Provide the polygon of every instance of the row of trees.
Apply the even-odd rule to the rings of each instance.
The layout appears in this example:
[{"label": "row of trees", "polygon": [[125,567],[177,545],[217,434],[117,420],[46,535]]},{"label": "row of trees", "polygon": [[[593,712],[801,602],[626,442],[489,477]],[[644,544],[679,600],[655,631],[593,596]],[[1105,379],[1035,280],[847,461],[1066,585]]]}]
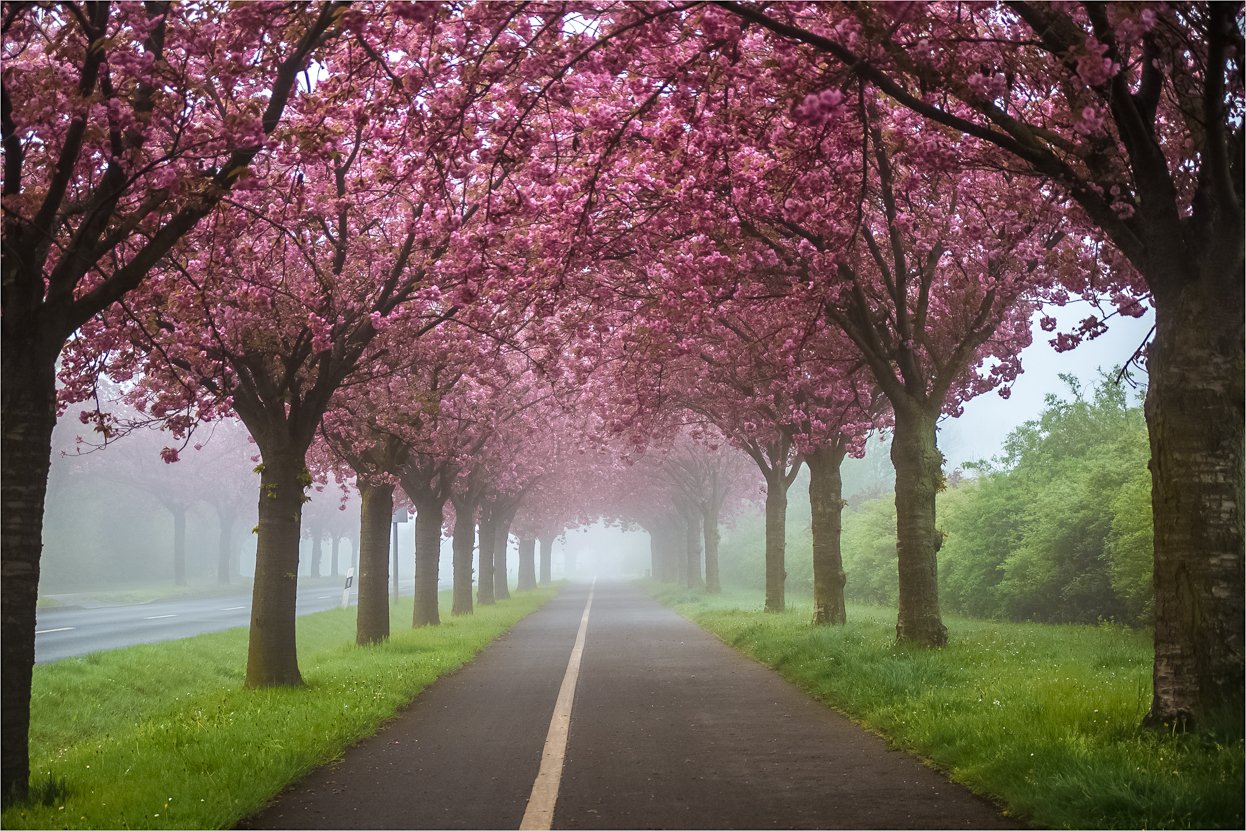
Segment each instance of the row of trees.
[{"label": "row of trees", "polygon": [[[59,407],[92,399],[103,374],[123,385],[126,401],[182,438],[195,424],[237,413],[261,454],[256,570],[247,679],[250,687],[299,683],[293,620],[302,502],[316,476],[355,476],[362,496],[360,639],[374,641],[372,590],[396,486],[417,507],[416,625],[437,624],[435,543],[448,520],[456,529],[455,612],[471,611],[469,527],[478,530],[478,603],[504,595],[497,540],[526,504],[537,537],[586,515],[649,517],[653,499],[622,474],[649,443],[674,448],[681,423],[695,421],[691,441],[743,449],[767,482],[766,608],[783,609],[785,495],[802,463],[810,464],[815,585],[820,621],[843,620],[839,464],[881,425],[893,431],[899,639],[933,647],[947,639],[939,611],[935,499],[943,480],[934,424],[973,396],[1011,384],[1037,308],[1085,292],[1132,316],[1156,306],[1147,409],[1154,494],[1156,663],[1153,723],[1242,701],[1243,292],[1240,4],[1099,6],[856,4],[347,4],[14,4],[4,9],[3,438],[4,793],[24,792],[34,614],[50,437]],[[686,498],[684,576],[693,581],[694,504],[711,552],[713,497]],[[1065,346],[1103,329],[1098,316],[1057,337]],[[99,407],[93,424],[106,439],[121,426]]]}]

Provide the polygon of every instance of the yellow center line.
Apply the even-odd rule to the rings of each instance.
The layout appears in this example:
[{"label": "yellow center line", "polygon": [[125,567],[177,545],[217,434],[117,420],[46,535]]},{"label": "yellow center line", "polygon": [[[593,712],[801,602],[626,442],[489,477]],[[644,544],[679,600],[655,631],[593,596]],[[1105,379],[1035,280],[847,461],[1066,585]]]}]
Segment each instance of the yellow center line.
[{"label": "yellow center line", "polygon": [[520,827],[521,831],[549,831],[558,794],[566,747],[572,706],[585,639],[595,584],[594,580],[582,618],[567,670],[562,683],[542,754],[542,761]]}]

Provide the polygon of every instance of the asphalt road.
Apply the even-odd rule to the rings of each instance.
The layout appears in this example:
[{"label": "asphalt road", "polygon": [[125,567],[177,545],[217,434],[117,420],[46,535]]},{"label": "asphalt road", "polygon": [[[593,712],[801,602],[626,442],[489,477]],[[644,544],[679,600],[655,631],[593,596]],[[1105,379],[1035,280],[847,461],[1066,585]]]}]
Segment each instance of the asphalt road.
[{"label": "asphalt road", "polygon": [[[144,643],[153,643],[249,625],[252,596],[249,590],[244,593],[199,598],[192,597],[130,605],[112,604],[84,604],[80,606],[42,608],[38,610],[36,628],[36,663],[47,663],[70,657]],[[296,614],[303,615],[327,610],[341,605],[342,586],[320,584],[299,588]],[[414,579],[400,582],[400,595],[413,594]],[[352,586],[350,603],[357,605],[357,590]]]},{"label": "asphalt road", "polygon": [[[1022,828],[991,805],[816,702],[774,672],[746,658],[625,583],[597,583],[593,595],[552,828]],[[433,684],[376,736],[349,749],[338,763],[315,772],[241,827],[252,828],[518,828],[536,777],[550,721],[591,587],[577,584],[519,623],[462,670]]]}]

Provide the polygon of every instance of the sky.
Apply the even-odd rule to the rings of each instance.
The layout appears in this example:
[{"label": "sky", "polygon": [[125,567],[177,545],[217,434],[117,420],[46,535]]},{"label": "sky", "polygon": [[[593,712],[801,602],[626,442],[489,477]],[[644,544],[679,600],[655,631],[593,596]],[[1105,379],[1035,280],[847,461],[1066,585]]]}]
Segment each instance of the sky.
[{"label": "sky", "polygon": [[[1049,343],[1054,334],[1039,330],[1035,316],[1032,345],[1022,352],[1023,374],[1015,381],[1009,400],[1002,399],[997,392],[989,392],[968,402],[961,417],[945,420],[940,424],[939,445],[948,462],[945,469],[950,471],[968,461],[989,460],[1001,452],[1003,441],[1011,431],[1041,414],[1048,392],[1066,399],[1070,394],[1059,374],[1075,375],[1085,389],[1092,387],[1099,377],[1098,369],[1106,371],[1127,361],[1144,341],[1154,323],[1154,311],[1149,310],[1142,318],[1113,317],[1106,333],[1092,341],[1085,342],[1072,351],[1057,353]],[[1077,321],[1093,312],[1086,303],[1076,302],[1055,311],[1060,331],[1070,331]],[[1145,377],[1134,371],[1135,378]]]}]

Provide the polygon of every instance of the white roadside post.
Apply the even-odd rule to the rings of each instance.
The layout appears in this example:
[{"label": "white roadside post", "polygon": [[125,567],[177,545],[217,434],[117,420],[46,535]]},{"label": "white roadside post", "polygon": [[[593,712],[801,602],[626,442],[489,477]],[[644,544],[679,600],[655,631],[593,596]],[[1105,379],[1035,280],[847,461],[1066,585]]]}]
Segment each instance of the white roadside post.
[{"label": "white roadside post", "polygon": [[350,590],[352,585],[354,573],[354,567],[349,568],[343,593],[341,607],[344,609],[349,606],[349,602]]}]

